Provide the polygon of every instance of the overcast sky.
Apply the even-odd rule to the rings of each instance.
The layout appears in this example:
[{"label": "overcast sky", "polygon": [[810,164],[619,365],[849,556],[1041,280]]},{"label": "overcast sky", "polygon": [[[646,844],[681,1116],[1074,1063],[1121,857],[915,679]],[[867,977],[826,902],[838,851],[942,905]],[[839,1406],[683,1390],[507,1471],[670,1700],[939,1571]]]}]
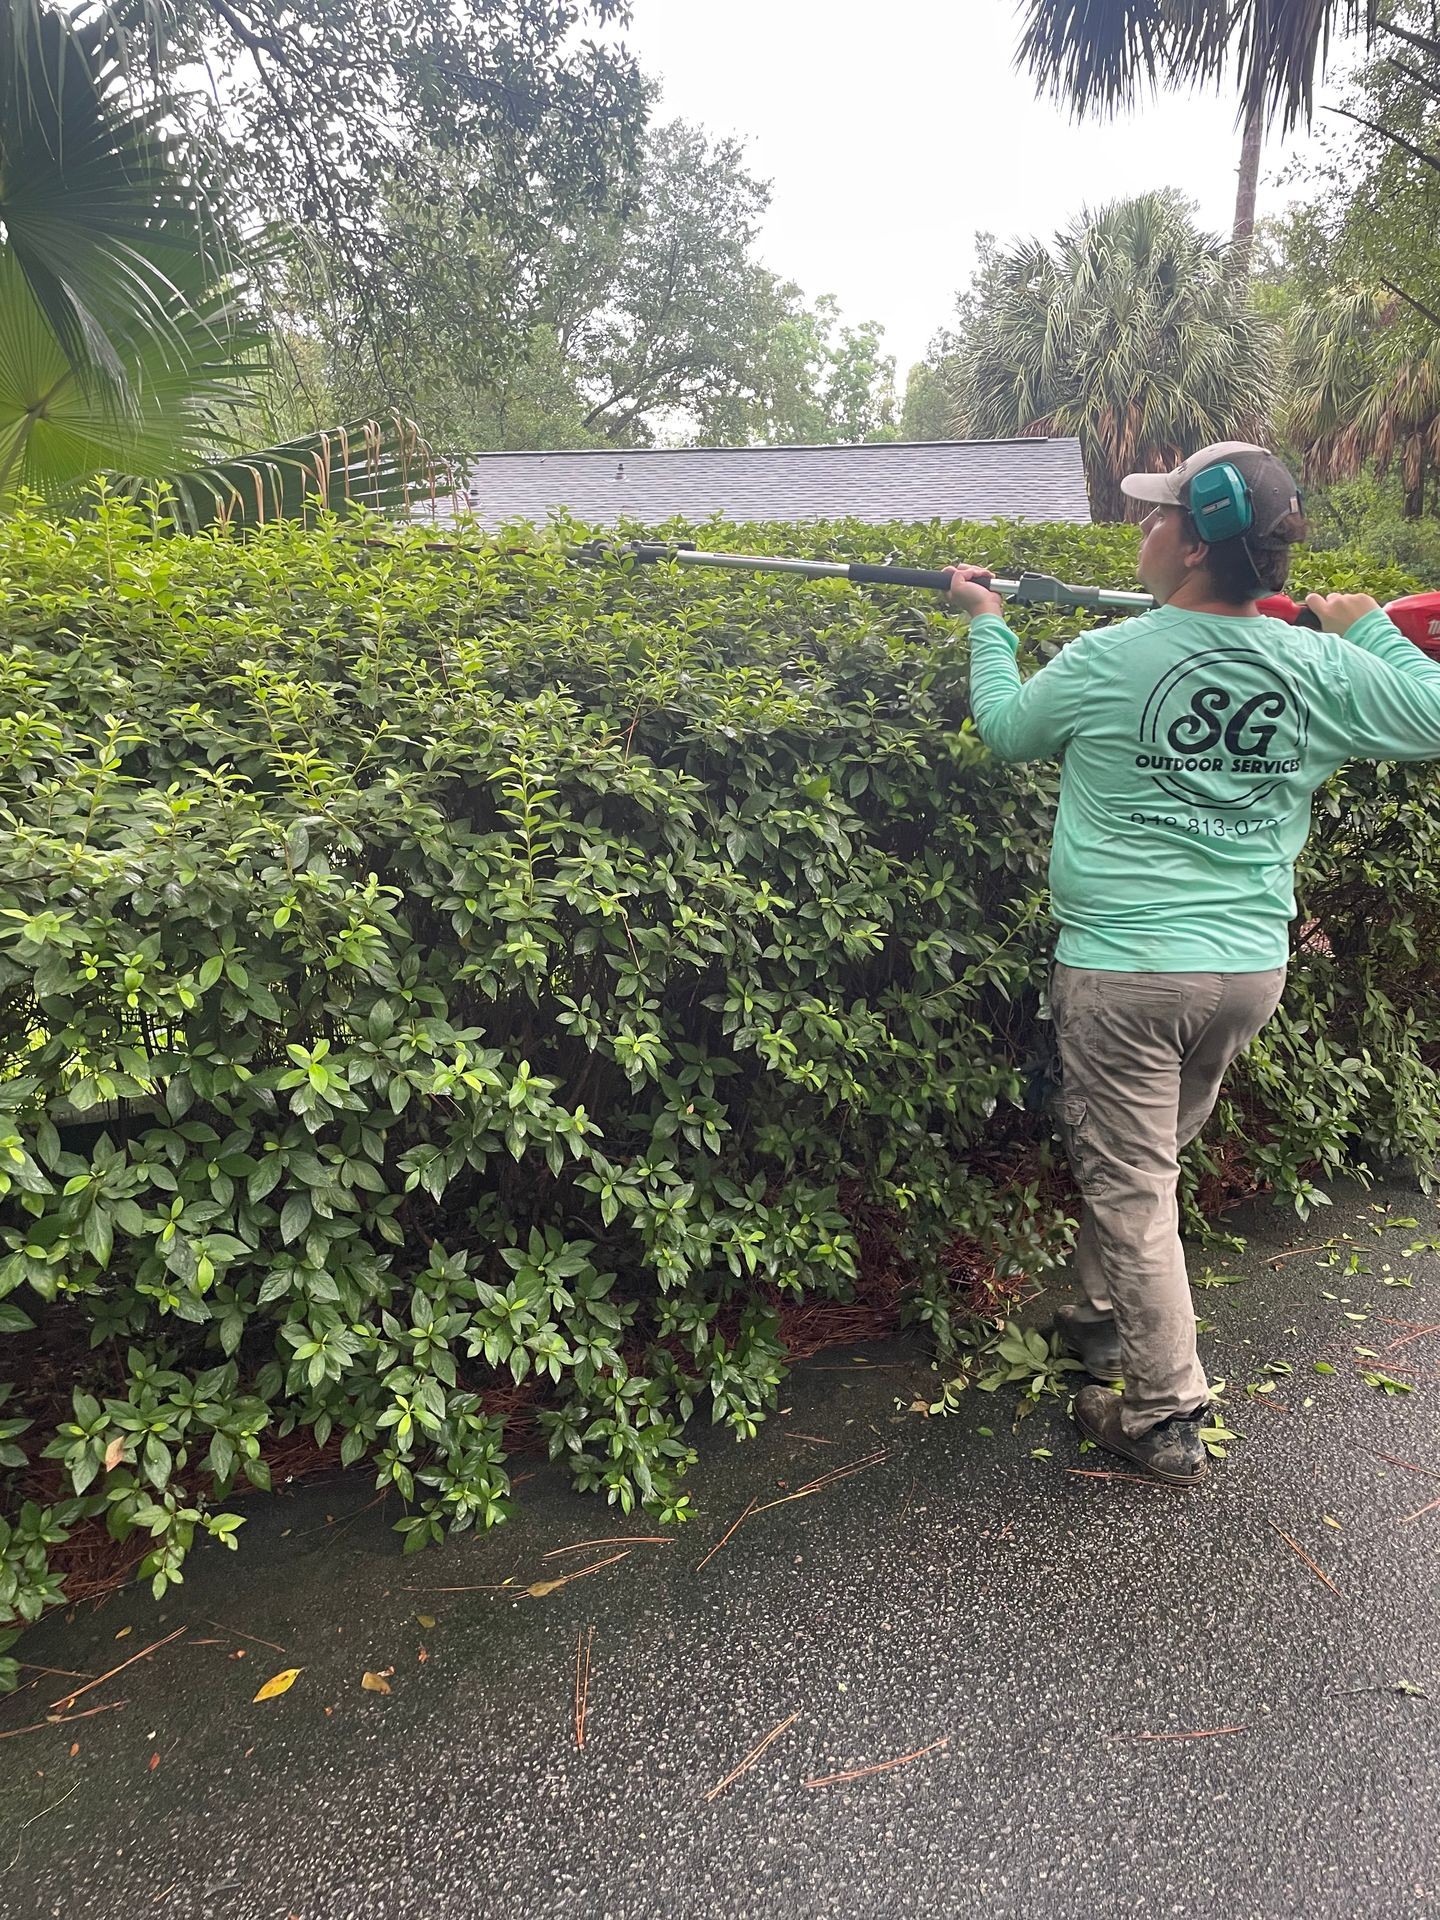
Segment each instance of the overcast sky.
[{"label": "overcast sky", "polygon": [[[1175,185],[1198,202],[1203,220],[1219,232],[1230,229],[1239,146],[1233,98],[1175,95],[1120,123],[1075,123],[1035,95],[1031,80],[1013,70],[1018,10],[1015,0],[633,0],[634,24],[628,38],[645,69],[663,82],[662,112],[747,138],[751,169],[773,182],[773,203],[761,246],[766,265],[800,283],[808,295],[835,293],[847,320],[878,319],[899,365],[899,382],[952,311],[955,292],[967,279],[971,235],[988,229],[1000,237],[1051,232],[1082,207],[1156,186]],[[1309,141],[1267,145],[1259,212],[1276,211],[1291,194],[1273,178]]]}]

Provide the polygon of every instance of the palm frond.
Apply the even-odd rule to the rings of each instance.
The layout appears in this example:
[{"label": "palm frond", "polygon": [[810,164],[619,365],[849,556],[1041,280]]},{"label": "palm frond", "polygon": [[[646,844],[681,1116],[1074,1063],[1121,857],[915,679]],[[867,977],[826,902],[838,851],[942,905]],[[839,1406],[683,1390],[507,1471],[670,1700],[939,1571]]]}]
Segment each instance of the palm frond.
[{"label": "palm frond", "polygon": [[1357,31],[1373,37],[1381,13],[1380,0],[1027,0],[1017,62],[1032,69],[1040,89],[1071,105],[1077,113],[1112,113],[1129,109],[1160,84],[1213,84],[1232,71],[1238,83],[1242,112],[1255,107],[1287,128],[1312,116],[1315,84],[1335,36]]},{"label": "palm frond", "polygon": [[0,249],[0,499],[26,489],[59,504],[76,496],[94,471],[115,468],[150,476],[209,457],[234,442],[238,411],[269,362],[266,341],[235,295],[223,287],[191,301],[178,293],[172,299],[163,331],[139,330],[133,338],[117,334],[114,343],[130,403],[117,410],[109,388],[83,380],[71,363],[10,249]]},{"label": "palm frond", "polygon": [[1403,309],[1394,295],[1361,284],[1332,287],[1296,311],[1289,323],[1287,386],[1290,396],[1283,422],[1287,435],[1304,448],[1304,473],[1310,481],[1330,482],[1354,479],[1372,464],[1381,474],[1397,466],[1408,493],[1420,487],[1440,448],[1440,348],[1403,322]]},{"label": "palm frond", "polygon": [[412,421],[397,413],[314,432],[278,446],[150,476],[111,477],[113,485],[186,533],[216,526],[240,531],[282,519],[308,519],[322,512],[342,512],[359,508],[383,512],[403,511],[422,498],[434,501],[453,490],[453,478]]},{"label": "palm frond", "polygon": [[84,383],[109,385],[114,405],[132,404],[118,338],[145,331],[174,340],[175,295],[189,282],[215,280],[224,262],[219,230],[167,138],[162,103],[138,104],[126,84],[125,42],[108,10],[91,7],[66,15],[31,0],[0,0],[0,212],[5,242],[72,371]]},{"label": "palm frond", "polygon": [[996,260],[972,325],[956,357],[955,395],[963,431],[988,437],[1056,431],[1080,438],[1094,512],[1099,519],[1121,519],[1128,509],[1118,484],[1125,472],[1172,466],[1194,446],[1218,439],[1259,437],[1277,380],[1274,331],[1245,301],[1237,305],[1221,240],[1196,229],[1183,200],[1156,192],[1083,214],[1047,246],[1027,242]]}]

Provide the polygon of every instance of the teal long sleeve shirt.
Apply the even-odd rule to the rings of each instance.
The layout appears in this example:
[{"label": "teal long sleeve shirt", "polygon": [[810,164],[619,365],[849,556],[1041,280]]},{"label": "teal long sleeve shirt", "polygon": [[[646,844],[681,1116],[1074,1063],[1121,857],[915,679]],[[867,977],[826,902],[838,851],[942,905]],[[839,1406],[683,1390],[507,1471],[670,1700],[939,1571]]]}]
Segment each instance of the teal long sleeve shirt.
[{"label": "teal long sleeve shirt", "polygon": [[1001,617],[982,614],[971,623],[970,694],[975,725],[991,753],[1008,762],[1064,756],[1049,877],[1060,959],[1070,966],[1109,971],[1263,971],[1286,963],[1295,904],[1293,868],[1308,835],[1312,792],[1351,758],[1418,760],[1440,757],[1440,670],[1379,611],[1365,615],[1343,637],[1292,627],[1274,619],[1209,615],[1163,606],[1127,622],[1080,635],[1037,672],[1022,680],[1015,660],[1017,640]]}]

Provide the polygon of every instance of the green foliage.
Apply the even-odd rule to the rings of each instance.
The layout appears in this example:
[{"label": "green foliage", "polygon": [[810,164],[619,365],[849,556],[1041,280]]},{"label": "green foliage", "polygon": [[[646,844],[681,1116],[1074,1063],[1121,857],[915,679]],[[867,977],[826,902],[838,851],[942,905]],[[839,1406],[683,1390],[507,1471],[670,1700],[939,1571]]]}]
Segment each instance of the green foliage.
[{"label": "green foliage", "polygon": [[194,303],[178,292],[168,305],[166,338],[116,326],[114,340],[123,377],[134,391],[134,405],[121,406],[114,392],[70,365],[8,251],[0,245],[0,510],[21,493],[39,493],[59,505],[75,504],[97,471],[116,470],[136,476],[137,487],[152,486],[162,474],[212,457],[234,429],[234,413],[266,362],[265,343],[230,301],[192,285]]},{"label": "green foliage", "polygon": [[1414,1389],[1413,1385],[1399,1380],[1381,1371],[1365,1369],[1361,1371],[1361,1378],[1366,1384],[1383,1392],[1390,1397],[1412,1393]]},{"label": "green foliage", "polygon": [[1433,337],[1435,318],[1436,215],[1440,209],[1436,109],[1440,101],[1440,26],[1431,0],[1393,0],[1376,41],[1375,56],[1350,71],[1306,161],[1294,170],[1307,191],[1275,226],[1287,270],[1303,295],[1356,281],[1398,297],[1395,325],[1411,324]]},{"label": "green foliage", "polygon": [[982,284],[962,309],[954,385],[957,423],[972,437],[1000,437],[1034,432],[1076,435],[1084,453],[1092,514],[1099,520],[1120,520],[1128,510],[1119,483],[1126,472],[1174,466],[1192,448],[1214,440],[1259,438],[1275,384],[1275,331],[1236,285],[1221,242],[1197,229],[1189,204],[1171,191],[1156,191],[1080,215],[1048,245],[1036,239],[982,254]]},{"label": "green foliage", "polygon": [[[893,360],[881,353],[878,325],[843,326],[831,296],[807,304],[799,288],[761,266],[755,250],[771,190],[745,166],[743,144],[678,120],[650,128],[640,144],[638,185],[626,200],[577,214],[572,223],[547,231],[521,260],[487,218],[470,210],[461,163],[444,161],[420,182],[394,182],[381,212],[388,244],[364,286],[322,297],[298,272],[292,298],[317,312],[326,365],[322,406],[344,413],[395,404],[409,411],[447,450],[650,443],[661,432],[685,431],[706,444],[859,441],[893,429]],[[378,343],[362,313],[367,306],[395,316]],[[497,352],[498,305],[516,339]]]},{"label": "green foliage", "polygon": [[162,106],[136,102],[126,34],[102,7],[64,14],[29,0],[0,0],[0,510],[23,492],[73,504],[99,471],[119,472],[118,486],[137,498],[163,489],[166,515],[189,530],[219,519],[237,525],[304,511],[307,494],[336,507],[355,500],[377,508],[405,503],[408,482],[435,483],[437,470],[413,425],[392,413],[234,458],[237,422],[252,384],[267,374],[268,345],[237,280],[218,208],[196,190],[192,158],[176,142]]},{"label": "green foliage", "polygon": [[420,434],[414,422],[393,411],[386,416],[308,432],[285,443],[259,451],[212,456],[205,464],[148,478],[130,475],[116,481],[117,492],[147,508],[160,520],[190,534],[212,526],[237,531],[266,525],[282,518],[304,522],[321,512],[388,511],[449,496],[452,472]]},{"label": "green foliage", "polygon": [[[278,274],[267,287],[273,324],[304,314],[307,328],[339,302],[372,353],[410,326],[422,285],[393,270],[392,253],[405,242],[386,218],[397,196],[441,198],[456,238],[480,225],[490,237],[496,268],[470,312],[470,334],[491,360],[504,360],[527,331],[528,266],[550,241],[596,209],[622,204],[632,187],[635,151],[652,90],[618,28],[626,24],[624,0],[470,0],[459,10],[414,5],[408,0],[290,0],[282,12],[264,0],[175,0],[163,6],[119,7],[131,36],[130,75],[181,125],[205,160],[205,185],[241,210],[246,230],[276,233],[285,263],[307,288],[301,306],[293,304],[298,282]],[[380,412],[405,401],[398,388],[370,397],[348,412]]]},{"label": "green foliage", "polygon": [[[267,1448],[299,1429],[398,1493],[407,1549],[511,1511],[502,1415],[524,1394],[580,1487],[677,1519],[696,1418],[746,1438],[776,1401],[787,1303],[851,1294],[863,1224],[910,1279],[912,1313],[948,1355],[964,1342],[946,1252],[957,1240],[1006,1271],[1037,1272],[1065,1250],[1068,1196],[1025,1094],[1048,955],[1044,893],[1055,769],[993,766],[967,718],[965,646],[936,603],[885,590],[565,562],[556,542],[527,530],[521,546],[333,520],[237,540],[161,537],[113,498],[82,523],[16,513],[0,541],[0,1323],[15,1384],[0,1417],[0,1627],[32,1619],[61,1594],[53,1553],[78,1524],[149,1537],[145,1576],[163,1593],[202,1533],[235,1544],[234,1493],[268,1485]],[[1236,1083],[1225,1147],[1303,1209],[1325,1173],[1359,1158],[1435,1152],[1440,1008],[1429,960],[1440,937],[1440,811],[1428,769],[1361,769],[1322,796],[1304,920],[1288,1007]],[[1117,586],[1134,580],[1131,527],[728,527],[685,530],[709,545],[1034,568]],[[1042,608],[1016,618],[1042,651],[1075,628],[1075,618]],[[995,1359],[1058,1391],[1060,1369],[1027,1350]],[[1333,556],[1309,556],[1304,584],[1348,584]]]},{"label": "green foliage", "polygon": [[1393,567],[1429,585],[1440,579],[1440,526],[1431,516],[1421,519],[1406,517],[1404,499],[1398,479],[1379,480],[1370,472],[1355,479],[1307,488],[1305,509],[1314,545],[1346,551],[1364,566],[1383,565]]},{"label": "green foliage", "polygon": [[1287,319],[1288,363],[1279,425],[1303,459],[1305,477],[1313,483],[1362,482],[1371,473],[1399,476],[1406,520],[1421,523],[1440,462],[1440,333],[1434,288],[1440,253],[1435,240],[1440,209],[1440,151],[1435,138],[1440,97],[1440,36],[1430,0],[1400,0],[1380,28],[1380,56],[1351,74],[1317,157],[1303,171],[1308,197],[1275,226],[1271,238],[1267,298]]},{"label": "green foliage", "polygon": [[115,15],[90,5],[65,12],[36,0],[4,0],[0,8],[0,251],[7,273],[0,313],[31,309],[66,367],[117,407],[135,405],[137,380],[114,336],[118,317],[128,320],[131,339],[179,346],[174,308],[175,276],[185,280],[190,263],[219,237],[196,195],[160,110],[127,97],[126,39]]},{"label": "green foliage", "polygon": [[895,439],[894,358],[881,352],[882,328],[872,321],[853,327],[841,324],[838,301],[826,294],[807,307],[800,289],[767,273],[758,277],[739,358],[742,371],[729,390],[719,393],[697,414],[698,440],[708,444],[824,444]]},{"label": "green foliage", "polygon": [[1068,1401],[1084,1368],[1066,1352],[1058,1334],[1020,1325],[1010,1320],[992,1322],[978,1321],[958,1330],[951,1353],[960,1369],[943,1383],[937,1401],[916,1403],[912,1410],[925,1410],[931,1417],[944,1417],[958,1412],[972,1386],[987,1394],[1010,1388],[1021,1389],[1015,1396],[1017,1420],[1034,1411],[1041,1399]]},{"label": "green foliage", "polygon": [[223,238],[209,209],[197,208],[193,179],[157,108],[139,106],[126,96],[123,42],[105,15],[90,8],[68,16],[25,0],[4,0],[0,8],[0,502],[23,488],[61,497],[74,493],[99,468],[121,466],[150,475],[211,448],[249,373],[263,362],[263,345],[252,322],[221,287]]},{"label": "green foliage", "polygon": [[900,437],[907,441],[941,441],[955,437],[955,403],[951,389],[953,370],[947,337],[942,334],[924,359],[910,368],[905,387],[900,424]]},{"label": "green foliage", "polygon": [[1064,1398],[1074,1384],[1068,1376],[1084,1372],[1080,1362],[1067,1355],[1058,1335],[1007,1322],[985,1354],[993,1365],[975,1381],[981,1391],[996,1392],[1002,1388],[1020,1385],[1031,1402],[1043,1397]]}]

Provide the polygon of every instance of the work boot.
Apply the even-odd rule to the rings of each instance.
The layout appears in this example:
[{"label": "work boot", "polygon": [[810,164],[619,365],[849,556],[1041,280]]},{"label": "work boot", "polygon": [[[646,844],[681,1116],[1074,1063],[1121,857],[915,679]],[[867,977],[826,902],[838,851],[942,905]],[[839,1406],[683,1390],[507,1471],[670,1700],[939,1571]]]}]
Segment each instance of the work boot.
[{"label": "work boot", "polygon": [[1106,1450],[1134,1464],[1146,1474],[1169,1485],[1188,1486],[1198,1483],[1208,1472],[1207,1453],[1199,1432],[1209,1407],[1170,1416],[1136,1438],[1125,1434],[1121,1422],[1121,1400],[1114,1392],[1098,1386],[1086,1386],[1074,1397],[1074,1418],[1087,1437]]},{"label": "work boot", "polygon": [[1073,1305],[1060,1305],[1054,1314],[1054,1328],[1066,1350],[1080,1361],[1086,1372],[1095,1380],[1112,1387],[1119,1384],[1124,1374],[1118,1333],[1113,1317],[1097,1322],[1080,1319],[1081,1309]]}]

